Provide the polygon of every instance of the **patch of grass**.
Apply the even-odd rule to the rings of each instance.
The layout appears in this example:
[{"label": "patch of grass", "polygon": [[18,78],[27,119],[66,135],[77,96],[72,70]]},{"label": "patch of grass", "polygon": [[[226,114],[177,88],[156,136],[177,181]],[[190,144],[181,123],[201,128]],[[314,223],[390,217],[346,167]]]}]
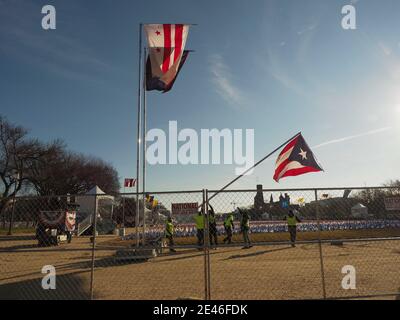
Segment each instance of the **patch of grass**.
[{"label": "patch of grass", "polygon": [[[29,228],[16,228],[12,229],[12,233],[13,235],[24,234],[35,233],[35,228],[31,227]],[[8,228],[0,228],[0,235],[7,235],[8,233]]]}]

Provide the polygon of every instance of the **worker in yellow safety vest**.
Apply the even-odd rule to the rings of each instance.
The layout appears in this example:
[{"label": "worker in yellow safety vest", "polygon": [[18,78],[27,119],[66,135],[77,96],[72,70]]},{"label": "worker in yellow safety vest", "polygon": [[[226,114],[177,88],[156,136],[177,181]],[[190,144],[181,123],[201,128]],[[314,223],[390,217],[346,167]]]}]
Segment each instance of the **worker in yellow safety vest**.
[{"label": "worker in yellow safety vest", "polygon": [[195,222],[197,233],[197,237],[198,241],[197,243],[199,247],[198,250],[202,250],[202,247],[204,243],[204,224],[205,226],[204,216],[200,210],[197,215],[195,217]]},{"label": "worker in yellow safety vest", "polygon": [[297,222],[301,222],[301,220],[296,215],[294,210],[289,210],[289,212],[287,216],[285,216],[284,220],[286,220],[288,225],[288,229],[290,236],[291,246],[294,247],[295,247],[296,238],[297,230]]},{"label": "worker in yellow safety vest", "polygon": [[232,244],[232,235],[234,228],[234,222],[233,224],[234,218],[232,213],[229,213],[225,219],[224,222],[224,226],[226,234],[226,236],[223,240],[224,243]]},{"label": "worker in yellow safety vest", "polygon": [[175,252],[177,251],[173,248],[174,244],[173,236],[174,234],[174,226],[172,222],[172,218],[170,216],[167,220],[166,224],[166,228],[165,233],[166,237],[169,241],[169,248],[171,252]]},{"label": "worker in yellow safety vest", "polygon": [[241,249],[248,249],[252,247],[251,241],[249,236],[250,230],[250,219],[249,215],[247,211],[242,210],[238,207],[236,210],[241,214],[241,222],[240,220],[241,231],[243,234],[244,243],[244,247]]}]

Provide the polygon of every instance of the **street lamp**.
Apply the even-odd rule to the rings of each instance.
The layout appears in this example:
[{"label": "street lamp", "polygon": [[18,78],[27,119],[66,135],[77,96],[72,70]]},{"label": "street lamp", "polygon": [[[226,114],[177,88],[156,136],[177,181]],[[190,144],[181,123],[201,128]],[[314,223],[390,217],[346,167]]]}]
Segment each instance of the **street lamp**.
[{"label": "street lamp", "polygon": [[14,187],[13,202],[13,206],[10,218],[9,228],[8,233],[8,235],[12,235],[12,230],[14,214],[15,213],[16,199],[17,186],[20,178],[19,172],[15,171],[14,172],[10,179],[14,182]]}]

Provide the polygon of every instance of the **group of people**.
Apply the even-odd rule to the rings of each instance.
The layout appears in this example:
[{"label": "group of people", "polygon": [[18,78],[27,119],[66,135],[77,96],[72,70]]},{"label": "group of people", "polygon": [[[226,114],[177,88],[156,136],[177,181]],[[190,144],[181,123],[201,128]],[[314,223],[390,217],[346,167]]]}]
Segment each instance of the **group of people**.
[{"label": "group of people", "polygon": [[[209,229],[209,241],[211,246],[216,249],[218,242],[217,225],[215,216],[215,212],[212,206],[209,205],[210,208],[207,215],[208,219]],[[240,224],[243,235],[245,245],[244,248],[250,248],[252,247],[249,235],[250,225],[250,219],[247,213],[237,208],[235,213],[240,213],[241,218],[241,222]],[[206,217],[200,210],[195,218],[195,222],[197,233],[197,243],[200,251],[204,243],[204,230],[206,219]],[[234,224],[234,217],[233,213],[229,213],[223,221],[226,236],[223,240],[224,243],[231,244],[232,240],[233,231],[235,227]]]},{"label": "group of people", "polygon": [[[206,217],[201,210],[195,217],[195,225],[197,233],[197,241],[198,249],[201,250],[204,245],[206,220],[208,218],[209,243],[215,250],[219,242],[218,241],[217,226],[214,208],[210,204]],[[235,228],[234,221],[234,215],[240,216],[240,230],[243,235],[244,249],[248,249],[252,247],[250,236],[250,218],[248,212],[237,207],[234,213],[229,213],[225,218],[223,223],[226,237],[222,240],[224,244],[231,244],[232,240],[233,232]],[[296,236],[296,224],[301,220],[293,213],[295,212],[289,209],[289,214],[285,219],[287,220],[292,246],[295,246]],[[169,242],[169,247],[172,252],[175,252],[174,245],[174,228],[171,216],[170,217],[166,221],[165,235]]]}]

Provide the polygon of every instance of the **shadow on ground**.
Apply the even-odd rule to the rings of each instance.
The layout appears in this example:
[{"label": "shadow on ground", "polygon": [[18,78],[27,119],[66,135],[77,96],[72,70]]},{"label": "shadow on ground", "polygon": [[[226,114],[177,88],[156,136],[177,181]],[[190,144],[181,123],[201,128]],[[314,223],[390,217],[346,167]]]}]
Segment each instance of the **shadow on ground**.
[{"label": "shadow on ground", "polygon": [[42,288],[42,278],[39,278],[1,285],[0,288],[0,300],[86,300],[90,298],[90,287],[89,276],[83,277],[79,271],[78,273],[74,273],[65,275],[58,275],[56,279],[56,289],[52,290],[46,290]]},{"label": "shadow on ground", "polygon": [[233,255],[225,259],[226,260],[235,259],[246,258],[261,255],[268,253],[285,250],[292,249],[292,247],[282,247],[284,248],[279,248],[275,249],[265,250],[249,253],[247,254]]}]

